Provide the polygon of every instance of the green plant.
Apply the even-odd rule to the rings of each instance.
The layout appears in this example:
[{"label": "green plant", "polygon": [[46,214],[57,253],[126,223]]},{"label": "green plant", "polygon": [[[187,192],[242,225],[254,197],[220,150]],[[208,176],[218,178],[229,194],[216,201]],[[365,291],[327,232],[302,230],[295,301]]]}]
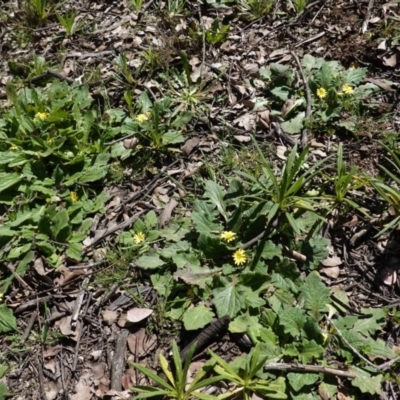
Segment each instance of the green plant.
[{"label": "green plant", "polygon": [[186,5],[186,0],[166,0],[165,4],[166,8],[167,11],[169,15],[181,14],[184,10]]},{"label": "green plant", "polygon": [[379,166],[381,170],[385,173],[391,182],[387,183],[381,179],[371,179],[371,184],[373,187],[392,210],[394,217],[376,236],[377,237],[381,235],[388,230],[400,226],[400,159],[396,151],[381,143],[382,147],[387,150],[390,156],[385,159],[390,166],[390,170],[386,167],[382,165]]},{"label": "green plant", "polygon": [[293,8],[296,12],[298,14],[302,12],[303,12],[307,5],[309,1],[310,0],[289,0]]},{"label": "green plant", "polygon": [[[279,232],[284,232],[289,226],[295,234],[300,234],[305,227],[302,228],[298,221],[305,213],[310,212],[314,214],[318,219],[323,219],[323,213],[318,213],[319,203],[319,198],[313,194],[314,187],[310,184],[313,178],[321,173],[328,158],[320,161],[311,166],[307,164],[310,158],[307,147],[297,156],[297,145],[292,149],[285,163],[279,177],[272,169],[269,162],[265,158],[256,142],[253,140],[255,146],[263,160],[262,177],[255,177],[251,174],[238,171],[238,175],[242,176],[249,182],[253,184],[253,194],[254,198],[262,198],[270,200],[269,210],[266,219],[267,225],[270,229],[275,230],[274,226],[277,226]],[[289,236],[290,228],[288,232]]]},{"label": "green plant", "polygon": [[217,364],[214,368],[216,372],[226,381],[234,385],[233,390],[219,396],[219,399],[224,399],[238,395],[240,393],[242,399],[247,400],[251,399],[254,393],[267,399],[287,399],[285,382],[284,378],[279,378],[274,381],[270,379],[264,379],[257,376],[262,372],[265,363],[270,356],[267,354],[261,354],[261,347],[259,342],[252,349],[248,355],[242,359],[240,364],[236,363],[236,367],[229,364],[220,357],[211,351],[210,352]]},{"label": "green plant", "polygon": [[135,12],[139,12],[142,8],[143,4],[143,0],[130,0],[129,3],[131,7],[132,7]]},{"label": "green plant", "polygon": [[22,5],[25,15],[29,23],[33,24],[37,23],[41,24],[45,22],[51,13],[51,8],[47,0],[23,0]]},{"label": "green plant", "polygon": [[141,399],[162,396],[170,399],[185,400],[196,398],[203,400],[207,400],[216,399],[216,397],[201,393],[198,390],[222,380],[220,376],[214,376],[209,378],[205,378],[210,369],[210,365],[206,365],[196,373],[191,382],[186,381],[192,357],[196,346],[194,344],[183,362],[180,357],[178,348],[175,341],[172,341],[173,370],[169,369],[168,362],[166,358],[160,353],[159,358],[159,363],[162,370],[167,379],[159,376],[149,369],[140,364],[132,363],[131,365],[157,384],[159,386],[135,386],[130,389],[134,392],[139,393],[134,399]]},{"label": "green plant", "polygon": [[85,23],[81,20],[80,22],[76,17],[77,17],[77,12],[73,11],[68,12],[70,13],[66,13],[63,17],[61,14],[57,13],[57,18],[60,23],[64,28],[66,30],[67,36],[71,36],[73,35],[81,29],[82,29]]},{"label": "green plant", "polygon": [[254,20],[263,17],[270,11],[274,4],[274,0],[240,0],[238,3],[239,10],[250,20]]},{"label": "green plant", "polygon": [[215,45],[220,44],[225,41],[228,37],[229,32],[230,28],[230,25],[223,25],[219,19],[215,18],[210,28],[205,31],[205,39],[207,43]]},{"label": "green plant", "polygon": [[120,54],[119,54],[115,60],[115,63],[118,68],[123,79],[126,83],[131,84],[134,82],[134,78],[130,71],[129,61],[128,60],[126,56],[122,53]]},{"label": "green plant", "polygon": [[345,162],[343,159],[343,147],[342,143],[339,143],[336,162],[336,172],[331,178],[328,174],[324,174],[324,178],[331,184],[333,181],[334,195],[325,194],[324,198],[333,200],[333,208],[346,206],[341,211],[341,213],[346,213],[350,207],[362,213],[368,217],[369,216],[362,207],[350,197],[351,192],[369,185],[368,179],[359,175],[357,167],[353,166],[348,170]]}]

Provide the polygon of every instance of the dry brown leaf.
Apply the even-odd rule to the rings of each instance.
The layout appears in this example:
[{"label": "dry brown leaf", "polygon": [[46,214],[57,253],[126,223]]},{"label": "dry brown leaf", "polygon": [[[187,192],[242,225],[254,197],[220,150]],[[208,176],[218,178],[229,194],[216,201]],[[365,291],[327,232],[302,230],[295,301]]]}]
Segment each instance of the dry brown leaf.
[{"label": "dry brown leaf", "polygon": [[382,56],[382,60],[384,65],[388,67],[395,67],[397,64],[397,53],[393,53],[391,54],[386,56]]},{"label": "dry brown leaf", "polygon": [[190,154],[193,150],[195,148],[199,145],[200,141],[199,137],[195,136],[186,141],[181,147],[181,151],[187,156],[191,155]]},{"label": "dry brown leaf", "polygon": [[397,274],[396,270],[389,268],[385,268],[381,273],[381,277],[382,281],[385,285],[390,286],[394,285],[397,281]]},{"label": "dry brown leaf", "polygon": [[171,198],[171,199],[167,205],[166,205],[161,214],[159,218],[159,222],[161,227],[164,227],[169,221],[171,217],[172,213],[172,212],[174,209],[178,204],[178,202],[173,198]]},{"label": "dry brown leaf", "polygon": [[142,321],[147,318],[153,313],[153,309],[141,308],[133,308],[127,311],[127,321],[134,323],[137,323]]},{"label": "dry brown leaf", "polygon": [[56,382],[52,381],[46,381],[48,382],[44,382],[44,389],[46,396],[46,400],[52,400],[56,399],[60,391],[58,387]]},{"label": "dry brown leaf", "polygon": [[323,265],[325,267],[332,267],[337,266],[342,264],[342,259],[336,256],[332,256],[334,257],[329,257],[322,261],[321,260],[321,265]]},{"label": "dry brown leaf", "polygon": [[340,269],[338,266],[334,266],[332,267],[322,268],[320,271],[320,272],[333,279],[337,279],[340,274]]},{"label": "dry brown leaf", "polygon": [[238,141],[242,143],[246,143],[251,141],[251,137],[250,136],[240,135],[234,135],[234,138]]},{"label": "dry brown leaf", "polygon": [[98,362],[96,363],[92,363],[91,366],[93,377],[93,379],[98,380],[100,380],[105,375],[107,368],[107,364],[104,362]]},{"label": "dry brown leaf", "polygon": [[55,322],[55,325],[59,327],[60,331],[63,335],[67,336],[76,341],[77,341],[80,334],[81,328],[81,322],[78,320],[76,323],[76,329],[71,329],[71,325],[72,317],[73,316],[69,315]]},{"label": "dry brown leaf", "polygon": [[126,139],[123,142],[124,147],[127,149],[131,149],[136,147],[139,142],[139,141],[136,137],[132,137],[134,138]]}]

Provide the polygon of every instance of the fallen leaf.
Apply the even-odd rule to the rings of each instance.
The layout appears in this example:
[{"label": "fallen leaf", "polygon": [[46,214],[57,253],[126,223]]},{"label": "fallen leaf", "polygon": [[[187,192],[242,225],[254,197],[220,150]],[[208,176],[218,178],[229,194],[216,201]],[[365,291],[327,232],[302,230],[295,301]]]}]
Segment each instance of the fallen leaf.
[{"label": "fallen leaf", "polygon": [[234,135],[234,138],[238,141],[242,143],[246,143],[250,141],[251,141],[251,137],[243,135]]},{"label": "fallen leaf", "polygon": [[385,268],[381,273],[381,278],[384,284],[388,286],[391,286],[395,284],[397,280],[397,274],[396,270],[388,268]]},{"label": "fallen leaf", "polygon": [[329,257],[322,261],[321,260],[321,265],[323,265],[325,267],[332,267],[337,266],[342,264],[342,260],[338,257],[336,256],[332,256],[334,257]]},{"label": "fallen leaf", "polygon": [[319,271],[322,273],[331,278],[336,279],[340,274],[340,268],[336,266],[333,267],[323,268]]},{"label": "fallen leaf", "polygon": [[153,309],[141,308],[133,308],[127,311],[127,321],[134,323],[135,323],[139,322],[147,318],[153,313]]},{"label": "fallen leaf", "polygon": [[165,207],[162,212],[159,218],[159,222],[161,227],[163,227],[167,224],[171,217],[173,209],[178,205],[178,202],[173,198],[171,198],[169,202]]},{"label": "fallen leaf", "polygon": [[197,147],[200,142],[200,141],[199,137],[195,136],[186,141],[181,147],[181,151],[188,157],[193,150],[193,149]]}]

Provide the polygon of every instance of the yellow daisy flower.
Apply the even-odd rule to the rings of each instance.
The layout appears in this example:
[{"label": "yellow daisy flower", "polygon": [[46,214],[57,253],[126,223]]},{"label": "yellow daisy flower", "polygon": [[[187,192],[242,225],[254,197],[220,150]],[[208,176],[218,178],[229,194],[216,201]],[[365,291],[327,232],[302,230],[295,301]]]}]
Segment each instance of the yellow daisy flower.
[{"label": "yellow daisy flower", "polygon": [[232,242],[235,238],[236,240],[237,234],[231,231],[225,231],[221,233],[220,238],[220,239],[225,241],[229,243],[230,242]]},{"label": "yellow daisy flower", "polygon": [[40,112],[36,113],[36,114],[34,118],[34,121],[42,120],[42,121],[46,119],[47,118],[49,114],[44,112]]},{"label": "yellow daisy flower", "polygon": [[348,84],[346,84],[348,83],[344,84],[342,89],[343,91],[343,93],[350,95],[354,93],[354,89]]},{"label": "yellow daisy flower", "polygon": [[16,150],[19,148],[17,146],[13,145],[8,149],[11,150]]},{"label": "yellow daisy flower", "polygon": [[139,244],[145,241],[145,234],[142,232],[138,232],[138,233],[134,235],[133,239],[135,244]]},{"label": "yellow daisy flower", "polygon": [[323,88],[322,87],[317,89],[317,95],[320,99],[324,99],[327,95],[327,91]]},{"label": "yellow daisy flower", "polygon": [[150,115],[150,113],[148,112],[145,114],[139,114],[136,118],[137,121],[140,122],[144,122],[148,120]]},{"label": "yellow daisy flower", "polygon": [[239,266],[246,263],[247,259],[247,257],[244,250],[240,249],[238,249],[233,255],[234,263]]},{"label": "yellow daisy flower", "polygon": [[70,198],[72,202],[77,202],[79,199],[79,197],[77,193],[73,191],[74,192],[70,192]]}]

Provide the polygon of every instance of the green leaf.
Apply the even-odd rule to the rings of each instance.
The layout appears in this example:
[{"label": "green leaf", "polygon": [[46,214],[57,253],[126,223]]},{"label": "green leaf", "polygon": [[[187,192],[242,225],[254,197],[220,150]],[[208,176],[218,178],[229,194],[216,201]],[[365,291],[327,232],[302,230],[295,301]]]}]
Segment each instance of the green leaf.
[{"label": "green leaf", "polygon": [[293,118],[289,120],[282,123],[281,122],[281,127],[284,132],[288,134],[295,134],[300,133],[303,128],[303,124],[305,116],[305,112],[301,112],[298,114]]},{"label": "green leaf", "polygon": [[282,255],[282,246],[276,244],[269,240],[263,243],[261,257],[266,260],[271,260],[275,257],[279,257],[279,259]]},{"label": "green leaf", "polygon": [[321,313],[327,311],[326,304],[331,304],[330,294],[329,289],[323,284],[319,275],[315,270],[305,279],[305,282],[301,289],[302,298],[304,299],[304,307],[311,312],[316,321],[319,321],[322,317]]},{"label": "green leaf", "polygon": [[201,305],[188,309],[183,315],[183,320],[184,326],[186,330],[196,330],[202,328],[211,322],[215,314],[210,310],[210,308],[203,305]]},{"label": "green leaf", "polygon": [[162,135],[162,141],[165,146],[167,145],[176,144],[184,142],[184,138],[182,134],[179,132],[169,131]]},{"label": "green leaf", "polygon": [[213,289],[213,293],[214,297],[213,302],[216,307],[218,316],[220,318],[228,314],[233,319],[238,313],[245,305],[243,295],[243,288],[241,288],[241,285],[236,285],[233,281],[226,286],[227,287]]},{"label": "green leaf", "polygon": [[362,309],[363,314],[372,314],[372,317],[368,318],[358,318],[354,326],[354,330],[360,332],[365,335],[367,333],[371,335],[375,334],[376,331],[382,329],[386,322],[386,317],[383,309],[381,308],[377,309],[370,308],[366,309]]},{"label": "green leaf", "polygon": [[51,229],[56,241],[63,243],[65,243],[70,236],[71,230],[69,219],[69,215],[67,210],[63,208],[55,215]]},{"label": "green leaf", "polygon": [[151,210],[146,216],[144,222],[145,226],[149,229],[156,227],[158,221],[156,213],[155,214],[154,210]]},{"label": "green leaf", "polygon": [[82,252],[82,247],[81,243],[71,243],[66,251],[66,255],[70,258],[76,261],[80,261],[81,260]]},{"label": "green leaf", "polygon": [[2,304],[1,306],[0,304],[0,333],[6,333],[17,330],[16,329],[16,320],[11,309],[9,309],[6,305]]},{"label": "green leaf", "polygon": [[362,393],[381,394],[381,388],[383,376],[382,373],[376,376],[372,376],[367,372],[355,366],[349,366],[349,371],[356,374],[356,378],[351,381],[351,383],[354,387],[358,387]]},{"label": "green leaf", "polygon": [[284,310],[279,313],[279,319],[280,325],[284,326],[284,332],[290,334],[294,337],[299,336],[303,327],[306,322],[306,316],[304,311],[298,308],[290,307],[292,308],[284,308]]},{"label": "green leaf", "polygon": [[299,355],[298,357],[300,362],[307,364],[307,363],[311,363],[316,359],[321,359],[324,353],[324,348],[316,343],[314,340],[309,341],[306,339],[304,339],[299,349]]},{"label": "green leaf", "polygon": [[185,264],[182,268],[178,269],[174,274],[174,279],[182,279],[186,283],[190,285],[195,285],[204,290],[209,284],[211,286],[213,279],[213,277],[221,271],[220,269],[210,269],[209,267],[205,266],[190,264]]},{"label": "green leaf", "polygon": [[213,181],[209,180],[205,182],[205,196],[210,199],[210,200],[218,209],[221,215],[224,217],[225,221],[229,220],[228,219],[225,208],[225,204],[223,198],[224,198],[224,194],[222,188],[217,184]]},{"label": "green leaf", "polygon": [[4,174],[0,174],[0,192],[1,192],[11,187],[22,180],[22,175],[17,173],[11,173],[13,174],[5,173]]},{"label": "green leaf", "polygon": [[160,267],[166,263],[164,261],[160,259],[159,255],[155,254],[150,254],[152,255],[144,255],[135,261],[135,264],[139,267],[143,269],[156,269]]},{"label": "green leaf", "polygon": [[221,241],[219,237],[213,237],[201,234],[198,239],[198,246],[200,250],[204,253],[205,257],[210,258],[214,258],[221,257],[227,253],[227,248],[226,244]]},{"label": "green leaf", "polygon": [[318,381],[320,377],[319,374],[309,373],[297,373],[289,372],[286,376],[291,386],[296,392],[303,388],[305,386],[313,385],[314,383]]}]

